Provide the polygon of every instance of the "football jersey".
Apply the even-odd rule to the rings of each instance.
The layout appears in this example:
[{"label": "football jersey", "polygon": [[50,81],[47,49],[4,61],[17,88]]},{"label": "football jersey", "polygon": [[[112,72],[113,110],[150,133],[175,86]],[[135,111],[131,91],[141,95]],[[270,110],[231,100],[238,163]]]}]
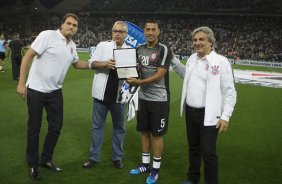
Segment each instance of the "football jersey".
[{"label": "football jersey", "polygon": [[[137,55],[138,63],[140,67],[140,78],[143,79],[147,78],[152,75],[154,75],[159,67],[169,70],[170,63],[172,58],[172,53],[171,49],[166,46],[166,45],[159,43],[154,47],[152,48],[147,48],[147,44],[142,45],[137,48]],[[153,101],[168,101],[169,99],[169,72],[167,72],[164,77],[164,78],[158,81],[149,84],[141,85],[139,92],[139,98],[144,100]]]}]

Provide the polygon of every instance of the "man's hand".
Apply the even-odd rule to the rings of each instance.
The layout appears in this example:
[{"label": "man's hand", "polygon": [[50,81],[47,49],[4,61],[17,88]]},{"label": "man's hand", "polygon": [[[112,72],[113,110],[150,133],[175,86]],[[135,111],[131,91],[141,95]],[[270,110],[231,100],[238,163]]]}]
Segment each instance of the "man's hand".
[{"label": "man's hand", "polygon": [[17,88],[17,92],[19,96],[23,98],[23,100],[25,100],[27,92],[26,86],[24,84],[22,85],[23,84],[18,84]]},{"label": "man's hand", "polygon": [[217,122],[216,128],[219,128],[218,132],[221,133],[225,131],[227,131],[228,127],[228,122],[224,120],[220,119],[219,118],[218,124]]},{"label": "man's hand", "polygon": [[135,78],[129,78],[128,77],[127,82],[131,85],[137,86],[140,85],[140,80],[139,80]]},{"label": "man's hand", "polygon": [[115,60],[108,60],[106,63],[106,67],[109,69],[113,69],[114,71],[115,67]]}]

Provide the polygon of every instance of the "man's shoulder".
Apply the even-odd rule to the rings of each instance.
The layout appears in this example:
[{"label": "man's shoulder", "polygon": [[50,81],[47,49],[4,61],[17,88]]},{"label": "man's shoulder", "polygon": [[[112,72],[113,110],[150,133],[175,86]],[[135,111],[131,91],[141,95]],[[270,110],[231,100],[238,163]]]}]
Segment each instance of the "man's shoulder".
[{"label": "man's shoulder", "polygon": [[137,47],[137,49],[146,48],[147,48],[146,43],[142,44]]},{"label": "man's shoulder", "polygon": [[193,53],[192,56],[191,54],[187,60],[188,62],[195,61],[196,61],[198,56],[197,53]]},{"label": "man's shoulder", "polygon": [[39,38],[38,37],[42,39],[43,38],[51,37],[55,37],[57,34],[58,36],[57,31],[51,30],[45,30],[41,32],[37,35],[38,36],[35,38]]},{"label": "man's shoulder", "polygon": [[100,44],[108,44],[112,43],[112,40],[105,40],[107,41],[102,41],[98,43]]},{"label": "man's shoulder", "polygon": [[161,47],[168,48],[170,48],[168,46],[160,42],[158,42],[157,45]]},{"label": "man's shoulder", "polygon": [[56,34],[58,32],[54,30],[45,30],[39,33],[40,34]]},{"label": "man's shoulder", "polygon": [[97,48],[99,46],[104,46],[111,45],[112,44],[112,40],[105,40],[107,41],[102,41],[97,44]]},{"label": "man's shoulder", "polygon": [[224,56],[220,54],[216,53],[218,52],[213,51],[210,56],[211,56],[211,59],[221,64],[229,64],[229,60]]},{"label": "man's shoulder", "polygon": [[219,60],[224,61],[228,61],[228,59],[224,56],[220,54],[218,54],[218,53],[214,51],[213,54],[214,52],[214,56],[218,58]]}]

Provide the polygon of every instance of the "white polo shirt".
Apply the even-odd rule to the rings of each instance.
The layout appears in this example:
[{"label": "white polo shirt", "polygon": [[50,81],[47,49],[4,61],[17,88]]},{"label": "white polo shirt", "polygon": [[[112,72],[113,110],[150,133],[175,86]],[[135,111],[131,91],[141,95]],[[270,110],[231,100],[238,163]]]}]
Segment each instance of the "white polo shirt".
[{"label": "white polo shirt", "polygon": [[205,57],[201,58],[197,57],[197,59],[195,67],[192,69],[190,79],[189,79],[187,87],[186,102],[188,106],[196,108],[200,108],[205,107],[206,101],[206,96],[207,82],[209,65],[207,60]]},{"label": "white polo shirt", "polygon": [[71,40],[67,45],[65,37],[61,34],[59,30],[48,30],[40,33],[34,41],[31,46],[32,49],[35,50],[38,55],[34,57],[33,62],[31,67],[26,85],[30,88],[41,92],[48,93],[56,90],[61,88],[70,64],[77,62],[79,59],[76,51],[76,47],[75,43]]}]

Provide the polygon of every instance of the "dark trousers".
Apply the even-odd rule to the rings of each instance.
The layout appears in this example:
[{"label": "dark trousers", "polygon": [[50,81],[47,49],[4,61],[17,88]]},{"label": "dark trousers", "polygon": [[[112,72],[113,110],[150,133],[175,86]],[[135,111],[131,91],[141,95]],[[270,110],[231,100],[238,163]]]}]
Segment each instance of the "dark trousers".
[{"label": "dark trousers", "polygon": [[218,184],[218,160],[216,152],[216,142],[218,133],[218,129],[214,126],[204,126],[204,120],[205,110],[204,108],[198,109],[186,106],[186,119],[187,137],[189,148],[189,159],[188,180],[193,181],[191,182],[197,183],[200,179],[200,173],[201,159],[204,163],[204,184]]},{"label": "dark trousers", "polygon": [[11,58],[12,68],[13,80],[18,80],[19,78],[20,73],[20,69],[22,57],[20,56],[12,56]]},{"label": "dark trousers", "polygon": [[41,157],[41,163],[46,163],[52,160],[52,157],[54,150],[56,144],[62,127],[63,119],[63,98],[61,89],[55,91],[50,93],[44,93],[28,88],[27,93],[27,102],[29,118],[28,121],[27,144],[26,152],[27,160],[29,167],[38,167],[39,161],[39,135],[41,127],[42,117],[44,107],[47,115],[48,126],[48,130],[43,147],[43,151]]}]

